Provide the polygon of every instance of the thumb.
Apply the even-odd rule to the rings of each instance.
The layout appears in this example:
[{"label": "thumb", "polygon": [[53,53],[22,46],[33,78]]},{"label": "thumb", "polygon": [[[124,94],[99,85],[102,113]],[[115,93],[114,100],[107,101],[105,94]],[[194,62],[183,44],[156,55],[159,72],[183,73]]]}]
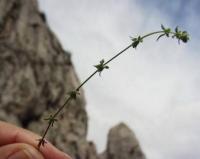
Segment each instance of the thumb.
[{"label": "thumb", "polygon": [[16,144],[11,144],[3,146],[0,147],[0,159],[44,159],[44,158],[40,152],[35,148],[34,147],[27,144],[19,143],[14,143]]}]

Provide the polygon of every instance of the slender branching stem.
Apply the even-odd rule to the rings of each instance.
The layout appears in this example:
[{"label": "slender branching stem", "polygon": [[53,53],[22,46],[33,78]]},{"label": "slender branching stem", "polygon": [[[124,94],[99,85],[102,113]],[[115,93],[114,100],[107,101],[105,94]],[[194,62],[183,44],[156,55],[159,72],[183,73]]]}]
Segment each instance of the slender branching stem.
[{"label": "slender branching stem", "polygon": [[98,73],[101,74],[102,70],[110,68],[106,65],[108,64],[126,51],[130,48],[132,47],[136,49],[136,48],[139,44],[143,42],[144,39],[148,37],[153,35],[157,34],[160,36],[156,39],[159,40],[162,36],[170,37],[178,39],[178,42],[181,41],[185,43],[189,40],[189,36],[187,32],[185,31],[180,31],[177,26],[175,29],[175,32],[172,32],[170,28],[165,28],[162,24],[161,26],[162,30],[149,33],[143,36],[139,36],[136,38],[132,38],[132,43],[126,47],[118,53],[105,62],[104,63],[104,59],[100,61],[100,63],[94,66],[97,69],[87,78],[74,90],[68,93],[69,96],[67,98],[63,105],[60,106],[56,112],[52,115],[51,115],[46,119],[44,120],[48,120],[48,125],[44,132],[44,133],[38,143],[38,149],[40,149],[40,147],[45,145],[46,142],[45,139],[46,136],[51,127],[57,120],[56,118],[63,109],[67,106],[68,106],[71,100],[76,100],[77,96],[78,95],[79,95],[80,88],[84,86],[94,75]]}]

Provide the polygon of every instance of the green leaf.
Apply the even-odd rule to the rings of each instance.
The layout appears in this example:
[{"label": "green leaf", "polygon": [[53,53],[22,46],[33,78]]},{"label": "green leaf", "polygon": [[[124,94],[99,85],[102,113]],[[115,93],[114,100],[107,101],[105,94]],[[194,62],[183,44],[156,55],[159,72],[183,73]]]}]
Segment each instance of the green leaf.
[{"label": "green leaf", "polygon": [[161,34],[157,39],[157,42],[161,37],[165,36],[165,34]]},{"label": "green leaf", "polygon": [[175,29],[175,32],[178,33],[179,32],[178,25]]},{"label": "green leaf", "polygon": [[139,38],[132,38],[133,44],[132,42],[132,47],[136,49],[140,42],[141,44],[143,41],[142,37],[140,36],[137,37]]},{"label": "green leaf", "polygon": [[161,29],[164,30],[165,30],[165,26],[164,28],[163,24],[161,24]]}]

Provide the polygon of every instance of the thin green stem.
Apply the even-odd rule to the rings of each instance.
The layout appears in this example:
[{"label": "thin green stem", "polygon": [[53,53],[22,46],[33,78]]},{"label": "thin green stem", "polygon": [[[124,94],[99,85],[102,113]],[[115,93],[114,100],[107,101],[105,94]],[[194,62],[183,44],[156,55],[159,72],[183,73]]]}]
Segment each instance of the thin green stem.
[{"label": "thin green stem", "polygon": [[[38,146],[39,149],[41,145],[44,146],[45,140],[45,136],[46,136],[48,132],[51,127],[51,124],[53,127],[53,122],[57,120],[51,120],[53,119],[55,119],[58,114],[65,108],[63,107],[66,107],[72,99],[76,99],[71,96],[69,96],[66,100],[63,105],[60,106],[60,107],[54,114],[49,122],[48,126],[47,127],[44,132],[43,136],[42,137],[39,141]],[[79,85],[75,90],[75,92],[79,92],[80,88],[84,86],[95,74],[103,70],[104,68],[104,67],[100,70],[98,70],[98,67],[96,71],[95,71]],[[132,44],[129,45],[118,53],[112,57],[107,61],[104,64],[103,62],[103,66],[105,66],[109,63],[115,59],[120,55],[129,49],[129,48],[134,47],[132,42]],[[161,34],[166,32],[163,31],[155,31],[157,32],[153,32],[145,35],[141,37],[140,36],[140,40],[142,40],[146,38],[155,34]],[[175,35],[177,33],[173,32],[169,32],[169,34],[171,34]],[[141,41],[138,40],[138,42],[136,46],[135,45],[135,49],[136,47]]]},{"label": "thin green stem", "polygon": [[37,147],[38,145],[38,150],[41,149],[39,148],[45,144],[45,137],[49,130],[51,126],[51,124],[49,123],[46,129],[45,130],[45,131],[41,139],[40,138],[38,143]]},{"label": "thin green stem", "polygon": [[132,47],[132,44],[131,44],[125,48],[121,51],[111,58],[106,62],[103,64],[106,65],[116,58],[127,50]]},{"label": "thin green stem", "polygon": [[153,32],[145,35],[141,37],[143,39],[152,35],[157,34],[164,33],[164,31],[155,31],[157,32]]},{"label": "thin green stem", "polygon": [[71,100],[72,100],[70,96],[66,99],[66,100],[64,104],[59,108],[53,116],[54,119],[61,111],[65,106],[67,106],[70,101]]},{"label": "thin green stem", "polygon": [[[143,39],[152,35],[157,34],[164,33],[164,31],[155,31],[157,32],[153,32],[145,35],[141,37]],[[169,34],[173,34],[173,35],[177,33],[173,32],[170,32]]]},{"label": "thin green stem", "polygon": [[92,78],[98,71],[97,69],[95,72],[94,72],[85,80],[75,89],[77,90],[78,92],[80,88]]},{"label": "thin green stem", "polygon": [[[125,48],[121,51],[111,58],[106,62],[103,64],[106,65],[112,61],[116,58],[127,50],[132,47],[132,44],[131,44]],[[164,31],[155,31],[157,32],[153,32],[145,35],[140,38],[143,39],[152,35],[157,34],[164,33]],[[173,32],[170,33],[175,34]]]},{"label": "thin green stem", "polygon": [[[40,149],[40,148],[43,144],[44,142],[45,144],[45,138],[48,132],[51,127],[51,123],[52,124],[50,121],[46,129],[45,130],[45,131],[42,137],[39,141],[38,145],[38,149]],[[66,105],[70,102],[71,98],[72,97],[68,97],[64,104],[55,112],[52,118],[55,119],[56,117]]]}]

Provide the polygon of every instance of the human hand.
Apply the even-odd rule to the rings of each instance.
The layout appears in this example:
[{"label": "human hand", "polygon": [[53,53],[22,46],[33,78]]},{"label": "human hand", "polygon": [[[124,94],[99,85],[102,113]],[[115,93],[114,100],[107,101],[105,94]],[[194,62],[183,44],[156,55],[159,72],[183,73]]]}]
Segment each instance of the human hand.
[{"label": "human hand", "polygon": [[37,146],[38,142],[36,139],[42,138],[38,135],[33,133],[33,132],[20,128],[8,123],[0,121],[0,159],[70,159],[70,157],[64,153],[60,151],[51,144],[50,143],[46,144],[45,143],[45,147],[41,147],[39,152],[37,149]]}]

